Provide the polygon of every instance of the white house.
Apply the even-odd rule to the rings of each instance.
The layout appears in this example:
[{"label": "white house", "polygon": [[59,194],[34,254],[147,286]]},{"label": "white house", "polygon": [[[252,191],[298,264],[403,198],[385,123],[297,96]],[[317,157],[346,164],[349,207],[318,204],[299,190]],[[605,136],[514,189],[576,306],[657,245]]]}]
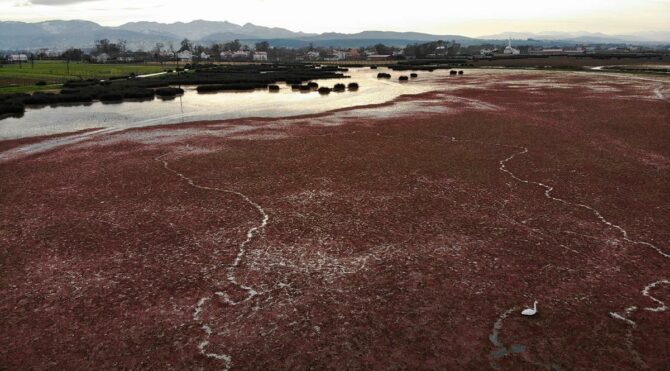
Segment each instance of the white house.
[{"label": "white house", "polygon": [[239,50],[241,51],[237,51],[232,54],[232,58],[237,59],[248,59],[250,56],[250,52],[243,50]]},{"label": "white house", "polygon": [[544,48],[540,50],[535,50],[531,52],[531,54],[538,55],[561,55],[565,54],[565,51],[561,48]]},{"label": "white house", "polygon": [[306,56],[307,58],[311,60],[315,60],[319,58],[320,57],[320,53],[317,51],[309,51]]},{"label": "white house", "polygon": [[513,48],[511,44],[511,37],[508,42],[508,46],[506,46],[503,52],[504,54],[509,55],[518,55],[520,54],[520,50]]},{"label": "white house", "polygon": [[106,53],[102,53],[95,57],[95,61],[98,63],[106,63],[110,58],[110,56]]},{"label": "white house", "polygon": [[28,56],[25,54],[12,54],[14,55],[9,55],[7,58],[8,62],[12,63],[21,62],[27,62],[28,60]]},{"label": "white house", "polygon": [[200,59],[203,60],[208,60],[210,59],[210,55],[206,54],[208,53],[202,52],[200,56]]},{"label": "white house", "polygon": [[495,53],[499,50],[495,48],[491,49],[490,49],[485,48],[480,50],[480,55],[485,56],[491,56],[495,54]]},{"label": "white house", "polygon": [[266,61],[268,60],[268,56],[267,52],[254,52],[253,56],[253,60],[256,61]]},{"label": "white house", "polygon": [[341,61],[346,59],[347,55],[347,53],[343,51],[338,50],[334,50],[331,54],[324,56],[324,60],[329,61]]},{"label": "white house", "polygon": [[180,52],[177,54],[177,58],[182,62],[191,62],[193,58],[193,56],[192,52],[188,50],[183,50],[185,51]]}]

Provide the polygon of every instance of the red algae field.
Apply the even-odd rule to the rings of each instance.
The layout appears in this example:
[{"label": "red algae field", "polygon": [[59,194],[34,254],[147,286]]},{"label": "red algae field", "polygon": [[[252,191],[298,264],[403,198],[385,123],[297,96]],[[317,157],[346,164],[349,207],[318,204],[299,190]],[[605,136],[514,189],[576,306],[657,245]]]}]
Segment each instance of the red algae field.
[{"label": "red algae field", "polygon": [[[417,95],[404,95],[388,103],[296,117],[202,122],[115,132],[94,131],[50,138],[3,144],[0,162],[0,369],[611,369],[670,369],[670,80],[657,77],[587,73],[517,71],[471,76],[437,77],[440,89]],[[539,312],[531,318],[519,314],[537,299]]]}]

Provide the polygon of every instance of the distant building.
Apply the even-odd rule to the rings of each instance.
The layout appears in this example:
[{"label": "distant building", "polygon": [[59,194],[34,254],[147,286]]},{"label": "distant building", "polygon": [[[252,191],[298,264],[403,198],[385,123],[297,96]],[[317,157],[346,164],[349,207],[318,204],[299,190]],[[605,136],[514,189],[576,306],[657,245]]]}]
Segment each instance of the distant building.
[{"label": "distant building", "polygon": [[530,51],[530,54],[539,55],[564,55],[565,53],[563,49],[561,48],[542,48],[544,49]]},{"label": "distant building", "polygon": [[333,54],[337,59],[338,60],[345,60],[347,56],[347,53],[343,51],[338,50],[334,50],[333,53]]},{"label": "distant building", "polygon": [[352,49],[348,51],[346,58],[349,59],[358,59],[360,58],[360,54],[358,50],[356,49]]},{"label": "distant building", "polygon": [[253,55],[253,60],[256,61],[266,61],[268,60],[268,56],[267,52],[254,52]]},{"label": "distant building", "polygon": [[210,55],[206,54],[208,53],[202,52],[200,55],[200,59],[203,60],[208,60],[210,59]]},{"label": "distant building", "polygon": [[375,54],[371,54],[373,55],[368,55],[367,60],[374,61],[383,61],[392,60],[392,56],[390,55],[385,55]]},{"label": "distant building", "polygon": [[224,51],[220,53],[220,58],[223,59],[231,59],[233,55],[234,54],[230,51]]},{"label": "distant building", "polygon": [[320,55],[321,54],[317,51],[308,51],[306,57],[310,60],[314,60],[319,59]]},{"label": "distant building", "polygon": [[346,59],[347,55],[347,53],[342,51],[336,50],[333,51],[333,52],[324,56],[324,60],[327,61],[341,61]]},{"label": "distant building", "polygon": [[520,50],[513,48],[511,44],[511,37],[508,41],[508,46],[506,46],[503,52],[504,54],[509,55],[518,55],[520,54]]},{"label": "distant building", "polygon": [[94,57],[94,60],[98,63],[106,63],[109,61],[110,57],[107,53],[102,53]]},{"label": "distant building", "polygon": [[177,54],[177,58],[182,62],[191,62],[193,58],[193,56],[192,52],[188,50],[183,50],[185,51],[180,52]]},{"label": "distant building", "polygon": [[28,60],[28,56],[25,54],[12,54],[14,55],[10,55],[7,57],[7,61],[10,63],[14,63],[27,62]]},{"label": "distant building", "polygon": [[132,62],[136,59],[134,57],[130,56],[122,56],[117,58],[117,61],[122,62]]},{"label": "distant building", "polygon": [[582,47],[577,47],[574,49],[566,49],[565,48],[564,53],[571,55],[580,54],[585,54],[586,52],[586,50]]},{"label": "distant building", "polygon": [[480,55],[485,56],[493,56],[498,50],[497,48],[487,49],[489,48],[485,48],[480,50]]},{"label": "distant building", "polygon": [[233,59],[249,59],[250,55],[250,52],[245,50],[240,50],[233,53],[232,56]]}]

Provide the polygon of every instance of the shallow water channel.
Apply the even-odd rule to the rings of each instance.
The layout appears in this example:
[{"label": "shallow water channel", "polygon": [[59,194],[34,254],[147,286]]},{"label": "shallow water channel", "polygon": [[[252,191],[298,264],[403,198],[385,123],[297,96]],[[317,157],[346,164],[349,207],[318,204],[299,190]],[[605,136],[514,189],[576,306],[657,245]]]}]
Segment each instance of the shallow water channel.
[{"label": "shallow water channel", "polygon": [[[113,130],[205,120],[219,120],[250,117],[278,117],[317,113],[335,109],[386,102],[404,94],[416,94],[436,89],[435,77],[449,75],[447,70],[437,70],[433,72],[418,71],[419,77],[408,82],[400,83],[397,78],[401,75],[409,75],[412,71],[394,72],[387,69],[354,68],[345,73],[346,79],[337,79],[315,80],[320,86],[332,87],[337,83],[357,82],[360,86],[359,90],[321,95],[317,92],[303,93],[295,91],[285,84],[280,84],[281,90],[276,93],[271,93],[266,90],[258,90],[251,92],[224,92],[209,94],[198,94],[194,86],[186,86],[184,95],[173,100],[156,99],[148,102],[126,102],[115,104],[105,104],[98,102],[89,105],[36,107],[27,109],[23,117],[0,120],[0,140],[5,140],[57,134],[95,128],[104,128]],[[393,79],[376,79],[379,71],[392,73]]]}]

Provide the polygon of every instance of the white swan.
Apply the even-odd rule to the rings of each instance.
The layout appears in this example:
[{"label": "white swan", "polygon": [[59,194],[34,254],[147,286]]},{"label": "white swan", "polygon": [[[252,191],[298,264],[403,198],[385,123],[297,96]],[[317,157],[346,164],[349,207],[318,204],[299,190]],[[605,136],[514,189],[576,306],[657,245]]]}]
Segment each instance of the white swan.
[{"label": "white swan", "polygon": [[534,302],[534,306],[532,309],[528,308],[523,310],[521,313],[522,315],[527,316],[532,316],[536,315],[538,311],[537,308],[538,301],[536,301]]}]

